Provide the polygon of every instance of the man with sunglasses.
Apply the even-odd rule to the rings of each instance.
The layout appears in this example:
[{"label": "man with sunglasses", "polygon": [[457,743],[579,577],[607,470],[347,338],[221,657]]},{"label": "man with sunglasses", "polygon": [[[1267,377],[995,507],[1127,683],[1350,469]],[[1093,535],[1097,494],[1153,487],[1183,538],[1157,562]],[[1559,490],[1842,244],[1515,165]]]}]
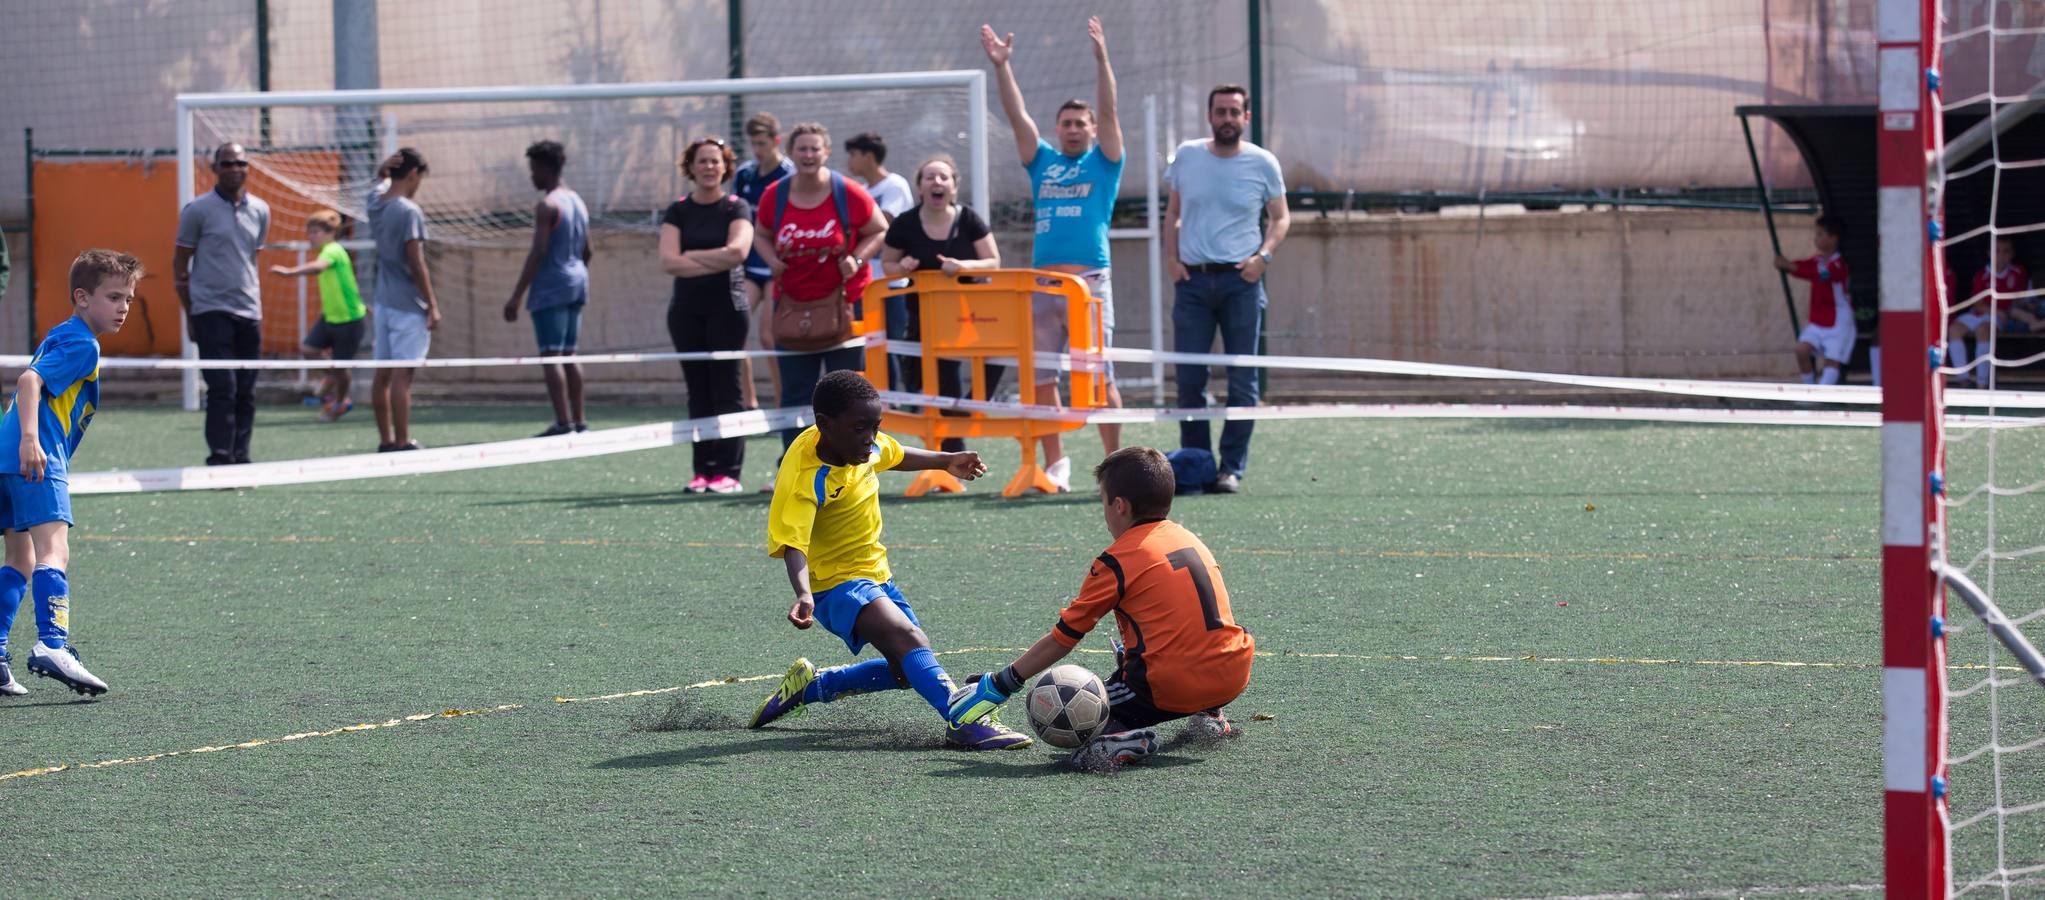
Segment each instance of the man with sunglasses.
[{"label": "man with sunglasses", "polygon": [[[227,142],[216,149],[211,167],[216,179],[214,189],[190,201],[180,213],[172,268],[175,288],[187,316],[187,330],[202,359],[254,359],[261,351],[261,306],[257,255],[266,239],[271,220],[268,203],[246,191],[249,162],[242,146]],[[202,369],[207,388],[205,436],[209,448],[206,465],[249,463],[255,406],[256,370]]]}]

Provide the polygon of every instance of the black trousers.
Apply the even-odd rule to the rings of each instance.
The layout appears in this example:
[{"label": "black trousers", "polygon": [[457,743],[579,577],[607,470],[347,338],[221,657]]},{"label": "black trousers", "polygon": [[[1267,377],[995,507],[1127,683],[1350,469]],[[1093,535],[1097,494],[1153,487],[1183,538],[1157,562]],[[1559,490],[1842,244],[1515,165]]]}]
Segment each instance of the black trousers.
[{"label": "black trousers", "polygon": [[[667,326],[677,352],[742,350],[750,331],[748,311],[724,291],[693,296],[677,296],[668,307]],[[683,361],[681,365],[686,385],[689,417],[700,418],[743,411],[743,390],[740,361]],[[722,476],[740,478],[745,446],[745,438],[725,438],[694,443],[694,473],[712,479]]]},{"label": "black trousers", "polygon": [[[204,432],[209,451],[209,463],[248,463],[256,408],[255,389],[258,371],[253,369],[204,369],[202,375],[207,388]],[[188,322],[190,335],[201,359],[256,359],[261,353],[260,321],[224,312],[208,312],[191,315]]]}]

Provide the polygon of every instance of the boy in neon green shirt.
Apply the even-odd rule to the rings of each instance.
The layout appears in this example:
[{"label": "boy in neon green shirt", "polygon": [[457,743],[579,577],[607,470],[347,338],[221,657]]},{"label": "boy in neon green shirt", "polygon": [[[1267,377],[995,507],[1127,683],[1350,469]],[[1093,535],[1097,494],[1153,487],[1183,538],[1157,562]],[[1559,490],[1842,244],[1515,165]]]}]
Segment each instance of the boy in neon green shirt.
[{"label": "boy in neon green shirt", "polygon": [[[305,352],[312,357],[329,356],[335,360],[354,360],[364,340],[366,311],[356,281],[350,255],[336,240],[342,223],[338,211],[324,210],[309,217],[305,228],[309,240],[316,250],[315,258],[297,267],[274,266],[271,271],[275,276],[298,277],[316,274],[323,314],[302,342]],[[335,367],[326,373],[319,393],[323,407],[320,422],[333,422],[351,409],[349,370]]]}]

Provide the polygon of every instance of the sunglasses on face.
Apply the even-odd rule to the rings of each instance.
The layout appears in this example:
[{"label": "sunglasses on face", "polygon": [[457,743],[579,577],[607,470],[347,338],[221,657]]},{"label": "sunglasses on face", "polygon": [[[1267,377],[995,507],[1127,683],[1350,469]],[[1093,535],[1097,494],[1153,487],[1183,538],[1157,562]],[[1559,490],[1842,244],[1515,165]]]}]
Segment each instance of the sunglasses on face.
[{"label": "sunglasses on face", "polygon": [[219,161],[215,163],[216,167],[235,168],[247,169],[250,164],[247,160],[229,160],[227,161]]}]

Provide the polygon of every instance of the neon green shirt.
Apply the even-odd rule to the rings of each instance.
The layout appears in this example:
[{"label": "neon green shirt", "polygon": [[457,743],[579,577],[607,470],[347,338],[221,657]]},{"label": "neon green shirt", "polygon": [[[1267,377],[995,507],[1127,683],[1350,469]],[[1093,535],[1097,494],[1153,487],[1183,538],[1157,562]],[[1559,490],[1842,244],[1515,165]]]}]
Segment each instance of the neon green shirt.
[{"label": "neon green shirt", "polygon": [[323,317],[329,324],[345,324],[363,319],[367,311],[360,296],[349,253],[337,242],[329,242],[320,249],[318,257],[330,263],[328,267],[318,275],[318,286],[321,297]]}]

